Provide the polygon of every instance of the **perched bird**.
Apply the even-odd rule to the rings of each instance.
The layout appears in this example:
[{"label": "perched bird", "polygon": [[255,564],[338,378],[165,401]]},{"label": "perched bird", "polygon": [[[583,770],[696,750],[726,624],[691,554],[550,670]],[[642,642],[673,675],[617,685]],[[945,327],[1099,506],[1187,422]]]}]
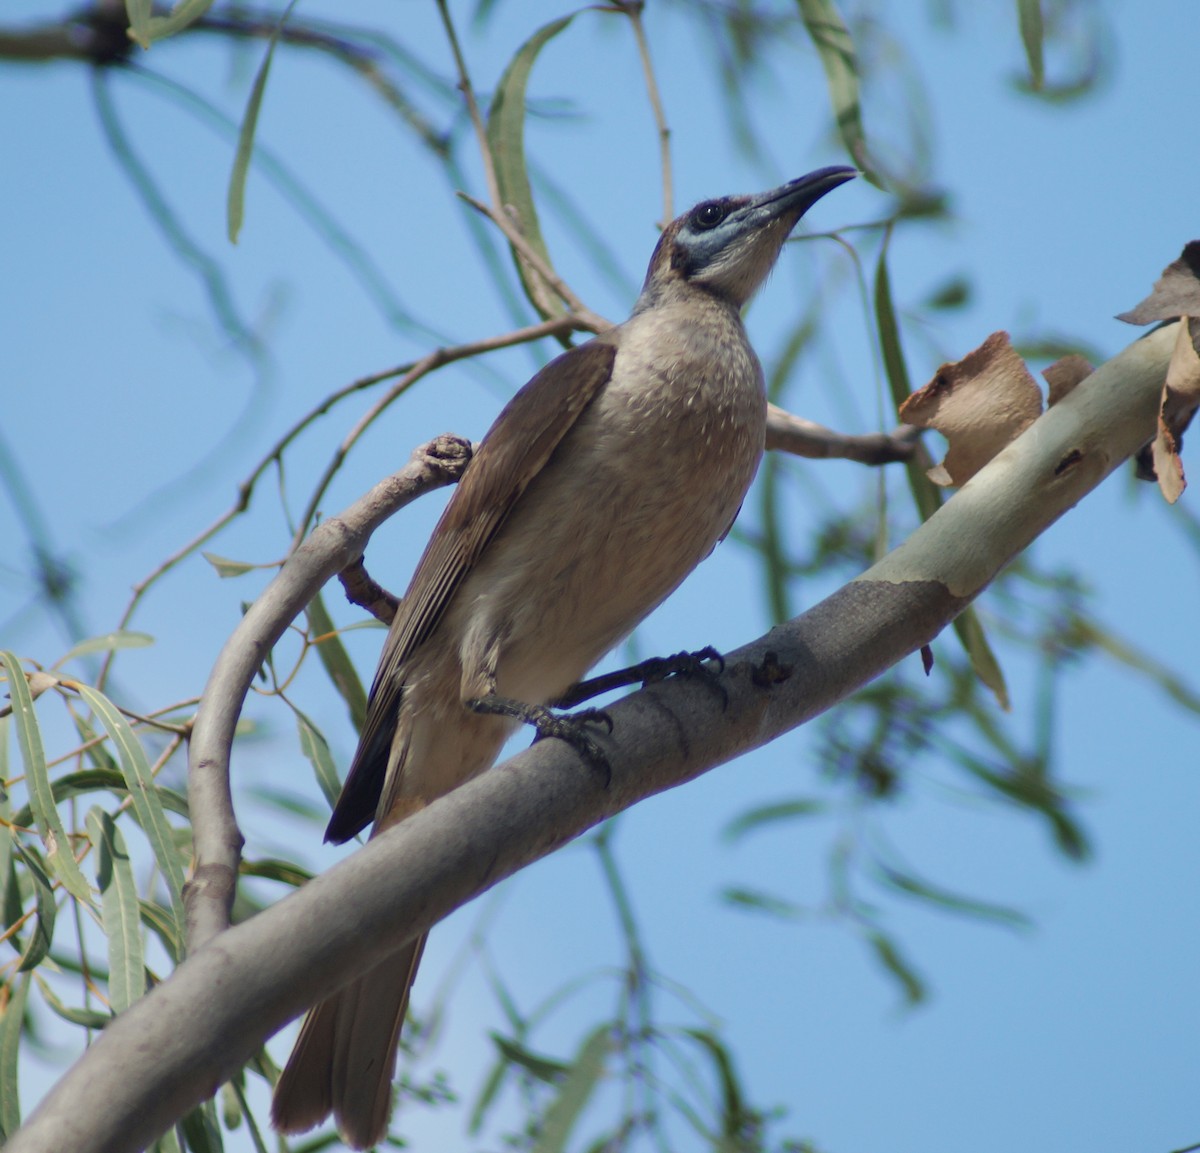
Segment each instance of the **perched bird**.
[{"label": "perched bird", "polygon": [[[830,166],[762,194],[706,200],[669,224],[655,248],[642,290],[628,321],[557,357],[531,379],[502,411],[473,457],[424,551],[386,638],[359,745],[325,838],[342,843],[374,821],[373,835],[389,827],[488,768],[515,726],[561,695],[675,589],[729,531],[765,450],[766,401],[762,369],[744,330],[740,312],[767,276],[792,228],[818,199],[856,174],[854,169]],[[273,1095],[272,1121],[281,1132],[304,1132],[332,1113],[343,1138],[356,1149],[376,1144],[387,1131],[398,1037],[424,941],[423,936],[310,1011]]]}]

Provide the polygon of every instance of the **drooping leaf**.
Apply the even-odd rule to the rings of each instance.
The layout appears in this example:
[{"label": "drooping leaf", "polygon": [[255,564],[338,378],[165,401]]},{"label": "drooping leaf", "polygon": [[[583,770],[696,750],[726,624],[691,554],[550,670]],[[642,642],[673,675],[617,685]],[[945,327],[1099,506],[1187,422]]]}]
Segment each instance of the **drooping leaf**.
[{"label": "drooping leaf", "polygon": [[893,940],[881,932],[868,931],[866,938],[873,952],[888,973],[896,979],[902,990],[906,1002],[911,1007],[923,1002],[927,994],[924,982],[902,954]]},{"label": "drooping leaf", "polygon": [[732,1147],[737,1148],[736,1141],[743,1135],[748,1115],[745,1100],[734,1065],[732,1055],[724,1043],[712,1031],[700,1029],[686,1029],[685,1033],[700,1044],[711,1060],[721,1089],[722,1105],[722,1133],[725,1138],[735,1143]]},{"label": "drooping leaf", "polygon": [[50,983],[35,972],[33,976],[42,997],[46,1004],[57,1016],[71,1024],[78,1025],[91,1030],[99,1030],[105,1028],[112,1019],[112,1015],[99,1010],[80,1006],[69,1006],[57,995]]},{"label": "drooping leaf", "polygon": [[811,911],[803,906],[758,889],[736,886],[724,888],[721,897],[728,903],[745,909],[789,920],[803,919],[810,915]]},{"label": "drooping leaf", "polygon": [[1011,705],[1005,677],[977,614],[973,607],[969,607],[954,620],[954,630],[970,660],[973,670],[983,683],[994,695],[1001,709],[1008,711]]},{"label": "drooping leaf", "polygon": [[825,802],[811,798],[795,798],[758,806],[739,815],[729,822],[722,831],[722,837],[728,841],[735,841],[764,826],[819,814],[826,812],[828,807]]},{"label": "drooping leaf", "polygon": [[341,791],[341,781],[331,753],[323,735],[308,717],[298,709],[294,709],[297,721],[301,751],[312,766],[318,783],[331,808],[335,806]]},{"label": "drooping leaf", "polygon": [[79,657],[93,654],[148,646],[154,644],[154,638],[149,634],[127,630],[119,630],[90,638],[76,644],[51,667],[58,668]]},{"label": "drooping leaf", "polygon": [[223,557],[209,551],[205,551],[200,554],[216,570],[218,575],[223,579],[233,578],[255,570],[260,566],[252,563],[239,561]]},{"label": "drooping leaf", "polygon": [[107,940],[109,971],[109,1000],[114,1012],[121,1012],[144,994],[146,986],[139,897],[131,864],[122,834],[112,816],[99,807],[94,807],[87,813],[86,824],[94,847],[97,886],[101,894],[102,923]]},{"label": "drooping leaf", "polygon": [[74,857],[72,845],[56,807],[32,696],[23,668],[15,656],[8,652],[0,652],[0,663],[5,666],[12,705],[12,716],[28,784],[32,813],[45,847],[50,870],[73,896],[86,903],[91,903],[91,890]]},{"label": "drooping leaf", "polygon": [[[530,184],[524,148],[525,100],[528,79],[541,48],[571,23],[572,14],[540,27],[517,51],[501,78],[488,113],[486,133],[503,207],[510,213],[523,237],[549,267],[552,263],[539,224]],[[544,320],[564,314],[564,305],[520,254],[514,252],[514,259],[528,298]]]},{"label": "drooping leaf", "polygon": [[1020,911],[1011,907],[958,894],[882,862],[877,862],[876,867],[881,880],[892,889],[953,912],[1018,928],[1028,928],[1031,924],[1029,917]]},{"label": "drooping leaf", "polygon": [[298,887],[312,879],[313,873],[291,862],[275,859],[243,860],[239,864],[240,875],[263,878]]},{"label": "drooping leaf", "polygon": [[367,710],[367,694],[346,649],[341,640],[320,594],[309,602],[307,613],[310,635],[321,639],[316,646],[317,655],[339,694],[347,704],[352,722],[357,732],[361,732],[365,722]]},{"label": "drooping leaf", "polygon": [[561,1084],[558,1094],[547,1110],[531,1153],[561,1153],[566,1149],[575,1125],[604,1073],[605,1064],[612,1047],[612,1027],[606,1024],[592,1031],[581,1045]]},{"label": "drooping leaf", "polygon": [[1044,26],[1040,0],[1017,0],[1018,18],[1020,33],[1029,68],[1031,89],[1036,93],[1044,88]]},{"label": "drooping leaf", "polygon": [[797,0],[803,22],[818,53],[826,76],[830,99],[839,134],[849,154],[868,180],[878,185],[880,181],[869,156],[862,119],[858,60],[850,32],[833,0]]},{"label": "drooping leaf", "polygon": [[490,1034],[492,1040],[506,1060],[528,1072],[538,1079],[552,1085],[559,1085],[572,1066],[568,1063],[533,1052],[515,1040],[494,1032]]},{"label": "drooping leaf", "polygon": [[156,861],[165,880],[181,937],[184,931],[185,915],[182,898],[183,872],[172,829],[168,821],[143,748],[125,718],[105,696],[89,686],[80,684],[78,688],[81,696],[106,729],[117,753],[119,766],[132,802],[134,813],[149,842]]},{"label": "drooping leaf", "polygon": [[18,967],[19,972],[30,971],[42,962],[49,952],[52,943],[57,913],[57,906],[48,869],[44,864],[41,857],[33,847],[15,840],[13,844],[14,852],[24,865],[33,887],[35,902],[35,919]]},{"label": "drooping leaf", "polygon": [[21,1116],[18,1089],[18,1072],[25,1007],[30,978],[22,975],[3,987],[3,1005],[0,1011],[0,1140],[6,1141],[20,1128]]},{"label": "drooping leaf", "polygon": [[291,0],[272,32],[262,61],[254,79],[240,128],[227,194],[227,232],[231,243],[236,244],[243,223],[246,181],[254,147],[254,139],[267,79],[280,33],[297,1]]}]

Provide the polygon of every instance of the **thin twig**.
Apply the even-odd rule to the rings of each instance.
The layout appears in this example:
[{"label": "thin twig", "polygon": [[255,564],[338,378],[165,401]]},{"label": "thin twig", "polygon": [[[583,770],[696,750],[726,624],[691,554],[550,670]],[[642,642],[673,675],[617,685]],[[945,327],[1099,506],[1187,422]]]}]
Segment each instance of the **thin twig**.
[{"label": "thin twig", "polygon": [[495,224],[509,242],[556,294],[564,301],[579,327],[594,332],[600,332],[612,327],[612,323],[589,309],[518,230],[506,212],[494,209],[466,193],[459,190],[458,196]]},{"label": "thin twig", "polygon": [[663,215],[659,226],[663,228],[674,218],[673,197],[673,174],[670,150],[670,132],[655,74],[642,19],[644,0],[614,0],[617,9],[629,18],[633,29],[643,70],[648,97],[658,133],[662,173],[663,195]]},{"label": "thin twig", "polygon": [[457,34],[445,0],[438,0],[438,7],[454,59],[459,79],[458,86],[462,93],[480,150],[489,198],[494,206],[501,208],[501,196],[493,159],[487,138],[486,125],[475,96]]},{"label": "thin twig", "polygon": [[920,431],[908,425],[900,425],[894,432],[859,435],[844,434],[797,416],[771,404],[768,408],[766,448],[812,459],[845,459],[868,465],[881,465],[911,459],[919,441]]}]

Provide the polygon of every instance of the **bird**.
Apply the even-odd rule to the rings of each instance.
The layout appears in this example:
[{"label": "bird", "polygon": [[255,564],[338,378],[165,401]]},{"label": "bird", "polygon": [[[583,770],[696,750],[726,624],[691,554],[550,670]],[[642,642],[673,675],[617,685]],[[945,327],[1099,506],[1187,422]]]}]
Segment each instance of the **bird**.
[{"label": "bird", "polygon": [[[743,325],[742,311],[771,270],[796,223],[821,197],[858,174],[852,167],[822,168],[764,193],[704,200],[663,229],[629,319],[556,357],[532,377],[502,410],[474,454],[422,554],[384,643],[357,749],[326,832],[326,841],[345,842],[372,824],[376,836],[488,768],[522,719],[543,726],[552,715],[543,706],[556,700],[673,591],[729,532],[764,453],[767,404],[763,372]],[[274,1091],[271,1120],[281,1133],[304,1132],[332,1115],[345,1143],[360,1150],[380,1142],[389,1127],[397,1046],[425,935],[331,995],[309,1011]]]}]

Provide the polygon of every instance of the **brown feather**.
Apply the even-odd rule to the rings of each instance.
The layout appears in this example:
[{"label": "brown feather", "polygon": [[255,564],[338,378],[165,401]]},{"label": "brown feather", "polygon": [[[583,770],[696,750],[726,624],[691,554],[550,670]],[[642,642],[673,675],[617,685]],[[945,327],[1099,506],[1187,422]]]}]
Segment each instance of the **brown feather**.
[{"label": "brown feather", "polygon": [[369,697],[368,711],[358,748],[324,837],[339,844],[361,831],[374,819],[385,776],[403,683],[397,673],[409,656],[435,630],[454,594],[528,486],[581,415],[611,377],[616,344],[603,335],[555,358],[532,378],[500,413],[464,474],[422,556],[389,631]]}]

